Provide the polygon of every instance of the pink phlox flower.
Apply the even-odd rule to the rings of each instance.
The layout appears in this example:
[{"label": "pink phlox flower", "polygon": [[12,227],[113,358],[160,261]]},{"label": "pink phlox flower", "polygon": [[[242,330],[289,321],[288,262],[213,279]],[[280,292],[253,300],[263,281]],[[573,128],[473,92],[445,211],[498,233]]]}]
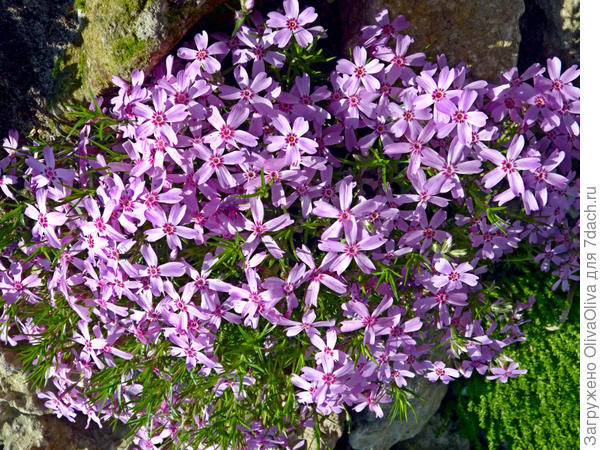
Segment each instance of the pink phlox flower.
[{"label": "pink phlox flower", "polygon": [[421,315],[437,306],[439,318],[438,323],[438,328],[447,327],[450,323],[450,315],[448,307],[449,305],[458,306],[468,306],[467,299],[467,294],[456,290],[452,291],[448,291],[442,288],[438,288],[431,292],[430,295],[421,297],[413,303],[413,307],[417,315]]},{"label": "pink phlox flower", "polygon": [[191,108],[199,103],[195,100],[199,97],[202,97],[212,91],[211,87],[205,80],[199,79],[199,80],[192,76],[190,71],[182,70],[177,73],[176,78],[170,82],[164,79],[157,80],[157,86],[163,89],[170,94],[169,101],[173,104],[181,104]]},{"label": "pink phlox flower", "polygon": [[449,200],[443,197],[437,195],[440,191],[441,185],[440,180],[433,177],[426,180],[425,172],[420,168],[416,173],[409,177],[416,194],[401,194],[396,196],[393,199],[394,204],[399,206],[408,203],[417,202],[417,209],[426,209],[430,203],[443,208],[449,204]]},{"label": "pink phlox flower", "polygon": [[561,98],[568,101],[573,100],[579,100],[580,96],[580,89],[572,85],[572,81],[579,77],[580,71],[576,64],[571,66],[561,75],[561,60],[557,57],[547,59],[547,69],[548,79],[539,74],[534,79],[534,84],[536,88],[546,91],[551,91],[557,98]]},{"label": "pink phlox flower", "polygon": [[508,378],[513,378],[519,375],[527,373],[527,369],[518,369],[519,364],[511,360],[510,360],[498,367],[489,369],[492,374],[485,377],[490,380],[499,379],[497,380],[505,384],[508,380]]},{"label": "pink phlox flower", "polygon": [[375,337],[384,334],[389,334],[390,329],[393,324],[393,320],[389,317],[379,317],[383,312],[392,306],[393,300],[390,296],[380,302],[371,314],[365,304],[353,300],[346,304],[346,310],[347,314],[354,316],[354,319],[341,322],[340,326],[340,330],[345,333],[355,331],[364,327],[364,342],[373,345],[375,342]]},{"label": "pink phlox flower", "polygon": [[436,275],[431,278],[433,285],[437,288],[445,287],[449,291],[461,288],[464,283],[470,286],[475,286],[479,277],[473,274],[469,273],[474,268],[468,263],[464,262],[455,267],[445,258],[441,258],[435,263],[435,268],[441,275]]},{"label": "pink phlox flower", "polygon": [[274,307],[283,297],[282,293],[279,293],[272,289],[262,289],[260,277],[255,269],[246,269],[245,272],[247,282],[246,287],[242,287],[232,286],[228,292],[233,302],[235,312],[245,317],[244,324],[253,328],[257,327],[259,314],[266,318],[272,317]]},{"label": "pink phlox flower", "polygon": [[179,336],[176,334],[170,334],[169,339],[175,346],[170,346],[170,352],[171,356],[184,357],[186,358],[186,368],[190,370],[194,369],[199,363],[209,368],[214,368],[219,365],[209,358],[202,352],[203,348],[201,344],[187,336]]},{"label": "pink phlox flower", "polygon": [[401,246],[396,248],[396,244],[393,239],[389,239],[385,244],[385,249],[380,252],[374,252],[371,257],[375,260],[381,261],[386,264],[390,265],[399,257],[412,251],[411,247],[405,247]]},{"label": "pink phlox flower", "polygon": [[186,208],[186,204],[174,204],[170,209],[168,219],[165,213],[160,207],[146,212],[146,216],[155,228],[152,228],[144,232],[147,242],[155,242],[164,237],[166,237],[167,244],[170,249],[175,251],[182,248],[180,237],[187,239],[194,239],[197,235],[197,230],[180,225],[184,219]]},{"label": "pink phlox flower", "polygon": [[436,82],[428,72],[424,71],[416,78],[416,83],[426,92],[418,96],[415,100],[415,107],[421,109],[433,104],[434,108],[433,119],[436,124],[441,124],[449,122],[449,117],[439,110],[439,106],[442,101],[461,96],[461,90],[449,90],[456,77],[455,70],[443,65],[440,71]]},{"label": "pink phlox flower", "polygon": [[177,143],[177,136],[172,124],[184,121],[188,117],[188,112],[186,106],[182,104],[176,104],[167,109],[167,97],[166,92],[161,88],[157,88],[152,95],[153,108],[145,104],[141,103],[136,104],[133,110],[141,119],[136,131],[136,138],[142,139],[152,135],[157,137],[163,136],[169,143],[173,145]]},{"label": "pink phlox flower", "polygon": [[368,388],[362,392],[355,395],[357,404],[352,408],[356,411],[359,412],[368,406],[369,410],[374,413],[376,418],[383,418],[384,413],[380,403],[390,403],[393,399],[378,385],[374,384],[370,384]]},{"label": "pink phlox flower", "polygon": [[238,143],[251,148],[256,147],[258,140],[248,132],[238,129],[241,124],[248,118],[249,113],[249,109],[241,106],[234,106],[230,111],[227,117],[227,121],[224,120],[220,112],[215,106],[211,106],[211,114],[208,118],[209,122],[215,130],[204,137],[204,142],[210,144],[211,148],[215,149],[224,145],[227,148],[234,147],[238,148]]},{"label": "pink phlox flower", "polygon": [[333,366],[335,363],[340,361],[340,350],[335,349],[337,341],[337,332],[333,329],[329,329],[326,333],[326,342],[316,333],[311,333],[310,338],[311,342],[319,351],[314,354],[315,361],[320,365],[324,366]]},{"label": "pink phlox flower", "polygon": [[433,382],[440,380],[445,384],[447,384],[454,379],[460,377],[460,372],[454,368],[446,367],[445,363],[441,361],[435,361],[434,363],[430,363],[430,367],[429,368],[430,372],[426,374],[426,378]]},{"label": "pink phlox flower", "polygon": [[111,199],[105,204],[103,213],[101,213],[97,202],[91,197],[86,197],[83,201],[86,210],[89,215],[91,220],[80,225],[80,228],[85,236],[91,235],[94,237],[102,237],[111,239],[118,242],[125,240],[125,236],[114,228],[111,224],[113,220],[113,214],[117,206],[116,202]]},{"label": "pink phlox flower", "polygon": [[19,147],[18,143],[19,135],[17,130],[12,129],[8,131],[8,137],[3,138],[3,148],[7,153],[8,155],[0,160],[0,170],[4,170],[10,165],[16,162],[16,158]]},{"label": "pink phlox flower", "polygon": [[396,138],[402,137],[408,131],[411,136],[418,135],[421,131],[422,127],[419,121],[429,120],[432,116],[428,106],[419,108],[415,103],[417,97],[416,90],[411,88],[405,91],[402,97],[402,106],[392,102],[388,106],[390,113],[394,120],[393,124],[390,129],[394,133]]},{"label": "pink phlox flower", "polygon": [[15,199],[12,193],[9,188],[9,186],[14,185],[17,183],[17,179],[15,176],[2,174],[0,172],[0,188],[6,197],[11,198],[9,199],[15,200]]},{"label": "pink phlox flower", "polygon": [[73,335],[73,340],[83,346],[83,348],[79,357],[86,361],[90,361],[90,357],[101,371],[105,366],[103,362],[98,357],[97,351],[102,349],[105,344],[105,340],[101,338],[92,338],[89,332],[88,322],[80,320],[77,325],[80,333],[74,332]]},{"label": "pink phlox flower", "polygon": [[370,92],[376,92],[380,87],[380,82],[374,75],[382,71],[384,65],[376,59],[372,59],[367,64],[367,50],[363,47],[359,46],[355,46],[352,52],[354,63],[346,59],[341,59],[337,61],[336,72],[351,76],[344,82],[343,88],[348,91],[355,92],[361,84]]},{"label": "pink phlox flower", "polygon": [[345,271],[353,260],[354,260],[361,271],[365,273],[371,273],[375,271],[375,266],[363,252],[373,250],[383,245],[387,240],[383,235],[377,234],[370,236],[368,234],[363,238],[359,240],[356,228],[352,228],[345,242],[329,240],[323,240],[318,244],[318,248],[323,251],[330,253],[339,253],[339,255],[331,264],[331,269],[340,275]]},{"label": "pink phlox flower", "polygon": [[141,250],[142,255],[147,264],[148,265],[139,269],[139,277],[149,277],[152,293],[156,296],[164,292],[164,282],[162,278],[163,276],[170,277],[177,277],[182,276],[185,272],[185,265],[181,262],[170,262],[159,265],[157,255],[150,245],[142,245]]},{"label": "pink phlox flower", "polygon": [[234,71],[234,75],[237,82],[240,87],[237,88],[225,85],[219,87],[220,97],[227,100],[238,100],[240,105],[248,107],[248,105],[252,107],[254,111],[264,115],[269,115],[273,108],[272,102],[262,96],[258,95],[258,93],[267,89],[271,86],[273,80],[267,76],[266,72],[261,72],[253,76],[251,80],[243,66],[237,66]]},{"label": "pink phlox flower", "polygon": [[303,117],[311,121],[315,121],[322,125],[330,116],[328,112],[315,104],[321,101],[329,99],[332,94],[326,86],[318,86],[311,94],[311,81],[309,75],[305,73],[301,77],[297,76],[294,84],[289,92],[282,91],[277,99],[279,102],[294,105],[293,114],[296,116]]},{"label": "pink phlox flower", "polygon": [[528,211],[537,211],[541,207],[547,206],[548,200],[548,189],[555,188],[561,190],[567,188],[569,181],[566,177],[557,173],[553,172],[563,161],[565,157],[565,153],[556,149],[548,157],[544,163],[543,163],[533,171],[525,173],[525,181],[527,185],[533,187],[533,192],[526,188],[524,194],[525,200],[524,204],[529,206]]},{"label": "pink phlox flower", "polygon": [[407,173],[410,179],[416,174],[421,165],[423,152],[427,149],[432,150],[425,145],[433,138],[436,128],[435,122],[429,121],[419,132],[417,136],[412,135],[409,127],[409,133],[404,135],[404,136],[408,142],[401,142],[389,144],[384,146],[384,153],[389,156],[395,159],[399,158],[403,153],[409,153],[410,158]]},{"label": "pink phlox flower", "polygon": [[458,175],[481,173],[481,161],[465,159],[464,145],[455,137],[452,141],[445,159],[435,152],[429,149],[424,150],[424,154],[422,164],[426,166],[436,168],[439,172],[431,180],[434,185],[439,186],[439,192],[444,193],[451,190],[457,193],[460,197],[464,197],[464,193]]},{"label": "pink phlox flower", "polygon": [[306,265],[298,263],[293,267],[285,278],[285,280],[275,277],[270,277],[264,280],[263,286],[268,289],[274,289],[285,296],[287,303],[287,311],[289,312],[299,306],[295,292],[306,279]]},{"label": "pink phlox flower", "polygon": [[295,251],[299,259],[311,270],[308,274],[309,285],[306,289],[305,296],[305,305],[316,306],[319,292],[321,283],[338,294],[345,294],[347,289],[345,283],[327,273],[331,264],[336,257],[335,254],[328,254],[321,262],[320,266],[317,267],[310,251],[305,245]]},{"label": "pink phlox flower", "polygon": [[233,303],[229,301],[221,302],[217,293],[211,291],[204,296],[201,312],[208,317],[208,322],[218,329],[223,319],[227,320],[229,322],[238,324],[242,322],[242,317],[229,311],[233,308]]},{"label": "pink phlox flower", "polygon": [[268,12],[269,18],[266,23],[267,26],[278,30],[273,32],[270,37],[273,43],[282,48],[286,46],[293,35],[299,47],[308,47],[313,41],[313,36],[311,32],[303,27],[315,21],[317,17],[314,7],[308,7],[299,13],[299,7],[298,0],[283,0],[284,15],[278,12]]},{"label": "pink phlox flower", "polygon": [[216,383],[214,389],[215,395],[218,397],[222,396],[227,389],[231,389],[236,400],[241,400],[247,397],[246,396],[243,386],[253,386],[256,382],[256,378],[249,376],[244,376],[240,378],[235,372],[228,374],[228,378],[220,378]]},{"label": "pink phlox flower", "polygon": [[252,197],[250,200],[250,206],[253,221],[247,219],[243,228],[251,232],[242,247],[243,254],[248,260],[256,248],[261,240],[271,255],[276,258],[282,258],[284,253],[272,237],[265,233],[278,231],[289,226],[294,222],[287,213],[281,215],[268,221],[264,222],[264,207],[260,198]]},{"label": "pink phlox flower", "polygon": [[321,239],[338,238],[343,230],[347,238],[353,234],[356,234],[358,227],[357,219],[360,220],[365,219],[378,205],[378,199],[359,200],[358,204],[351,208],[353,196],[353,190],[357,183],[350,177],[346,177],[339,182],[337,186],[339,193],[339,208],[321,200],[317,200],[314,204],[313,215],[320,217],[338,219],[322,233]]},{"label": "pink phlox flower", "polygon": [[393,37],[398,40],[400,36],[400,31],[408,28],[410,24],[403,15],[399,15],[394,18],[393,21],[390,21],[389,12],[387,8],[383,8],[382,10],[375,14],[376,25],[369,25],[361,27],[361,33],[360,38],[366,48],[376,48],[387,44],[388,40]]},{"label": "pink phlox flower", "polygon": [[404,360],[395,360],[393,364],[392,369],[390,376],[394,381],[398,387],[402,387],[407,386],[408,382],[406,378],[415,378],[415,373],[407,369],[410,368],[403,362],[408,359],[408,355],[401,355],[404,356]]},{"label": "pink phlox flower", "polygon": [[23,267],[19,264],[12,262],[8,271],[0,263],[0,292],[4,300],[6,300],[7,304],[12,304],[22,296],[25,295],[31,298],[35,298],[36,297],[34,293],[35,288],[42,286],[42,280],[37,273],[34,272],[23,278]]},{"label": "pink phlox flower", "polygon": [[67,418],[70,422],[74,422],[77,415],[74,409],[62,400],[67,400],[65,396],[57,395],[51,391],[41,392],[37,394],[37,397],[47,400],[44,403],[44,407],[49,409],[53,411],[55,415],[59,418],[63,417]]},{"label": "pink phlox flower", "polygon": [[297,322],[286,318],[281,319],[280,324],[288,326],[285,330],[287,336],[292,337],[298,335],[304,330],[309,338],[320,333],[319,332],[316,327],[329,327],[334,326],[335,320],[323,321],[315,321],[316,315],[313,309],[309,309],[302,317],[301,322]]},{"label": "pink phlox flower", "polygon": [[32,157],[28,157],[26,160],[27,165],[33,169],[34,174],[31,180],[32,184],[37,189],[47,186],[51,183],[60,194],[60,197],[64,196],[67,192],[65,185],[72,185],[76,173],[71,169],[67,169],[57,168],[55,164],[54,152],[51,147],[45,146],[42,150],[44,163]]},{"label": "pink phlox flower", "polygon": [[385,73],[390,73],[399,77],[406,82],[415,77],[415,73],[407,66],[423,66],[425,62],[425,54],[421,52],[409,55],[406,55],[409,45],[415,41],[409,36],[404,36],[396,40],[395,49],[385,46],[377,47],[374,54],[379,59],[388,63],[388,65],[385,69]]},{"label": "pink phlox flower", "polygon": [[241,43],[247,47],[243,48],[234,49],[232,53],[234,65],[241,64],[245,64],[252,61],[252,77],[265,71],[265,62],[272,65],[277,68],[282,68],[285,60],[285,55],[268,49],[273,44],[264,36],[257,36],[253,30],[243,25],[236,35]]},{"label": "pink phlox flower", "polygon": [[494,197],[494,201],[498,201],[500,206],[518,195],[522,195],[525,189],[523,180],[519,172],[521,170],[535,171],[540,165],[539,157],[529,157],[517,159],[523,149],[525,142],[523,135],[515,135],[508,148],[506,157],[496,150],[490,149],[485,150],[480,153],[482,157],[489,160],[497,166],[496,168],[486,174],[481,180],[488,189],[494,186],[507,176],[510,188]]},{"label": "pink phlox flower", "polygon": [[438,229],[446,219],[447,215],[446,210],[440,209],[432,216],[431,220],[428,220],[426,212],[424,208],[417,208],[415,217],[418,222],[418,228],[412,225],[408,232],[401,238],[401,243],[410,246],[414,246],[421,241],[421,252],[422,254],[431,244],[434,240],[441,242],[450,237],[449,233]]},{"label": "pink phlox flower", "polygon": [[302,117],[296,117],[292,125],[285,116],[279,114],[272,118],[272,123],[278,134],[268,137],[266,150],[270,152],[275,152],[281,150],[285,156],[286,161],[286,165],[290,165],[293,168],[298,168],[300,164],[300,157],[303,155],[311,155],[316,153],[318,145],[316,141],[304,136],[309,130],[309,123]]},{"label": "pink phlox flower", "polygon": [[195,35],[194,38],[196,49],[184,47],[179,48],[177,52],[177,57],[187,60],[193,60],[188,67],[191,76],[196,77],[202,70],[209,74],[213,74],[221,69],[221,64],[215,56],[226,54],[228,51],[225,42],[219,41],[208,46],[208,34],[204,31]]},{"label": "pink phlox flower", "polygon": [[36,200],[36,206],[31,205],[27,205],[24,214],[32,219],[36,222],[32,229],[33,236],[39,238],[46,238],[51,247],[60,248],[63,247],[56,233],[55,227],[61,226],[65,224],[67,220],[67,216],[63,213],[54,211],[48,212],[47,207],[47,199],[48,191],[44,189],[40,189],[35,192]]},{"label": "pink phlox flower", "polygon": [[350,373],[354,371],[353,364],[347,361],[341,364],[335,371],[333,362],[328,360],[322,366],[322,371],[309,367],[304,367],[301,369],[303,373],[302,378],[307,381],[315,383],[316,387],[313,393],[313,399],[315,403],[320,406],[325,406],[329,396],[336,396],[342,394],[348,390],[348,386],[345,380]]},{"label": "pink phlox flower", "polygon": [[178,314],[186,314],[190,319],[195,317],[198,318],[204,318],[200,311],[192,299],[194,292],[194,287],[187,283],[179,294],[170,281],[164,281],[164,290],[167,297],[165,297],[165,306],[167,305],[174,312]]},{"label": "pink phlox flower", "polygon": [[438,126],[438,132],[437,137],[442,138],[448,135],[457,127],[457,135],[460,142],[465,145],[470,145],[472,141],[474,131],[485,126],[487,119],[487,115],[481,111],[475,110],[470,110],[478,95],[476,91],[472,90],[464,90],[460,95],[457,106],[448,99],[443,99],[437,103],[437,109],[451,118],[449,122]]}]

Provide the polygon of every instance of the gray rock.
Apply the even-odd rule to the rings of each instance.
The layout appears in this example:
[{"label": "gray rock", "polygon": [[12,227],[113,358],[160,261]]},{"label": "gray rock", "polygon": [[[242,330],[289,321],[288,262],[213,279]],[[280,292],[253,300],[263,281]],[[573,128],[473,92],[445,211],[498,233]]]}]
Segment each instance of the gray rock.
[{"label": "gray rock", "polygon": [[392,19],[399,14],[403,15],[411,22],[411,26],[405,32],[414,38],[413,51],[424,51],[429,55],[446,54],[449,64],[454,65],[464,60],[471,69],[473,77],[489,80],[494,80],[504,71],[516,65],[521,37],[519,26],[519,20],[525,9],[524,0],[455,0],[451,1],[429,0],[352,0],[345,2],[349,5],[346,12],[342,11],[348,24],[346,34],[349,39],[364,22],[374,23],[373,18],[374,14],[383,8],[388,8]]},{"label": "gray rock", "polygon": [[397,442],[412,438],[419,433],[428,421],[438,409],[442,399],[447,391],[447,386],[441,382],[433,383],[423,377],[418,376],[410,380],[407,387],[423,399],[418,399],[408,395],[414,409],[415,415],[409,409],[407,420],[403,421],[402,418],[396,418],[391,424],[387,418],[391,408],[390,404],[383,404],[382,408],[385,414],[383,418],[377,419],[373,413],[369,412],[363,415],[353,417],[349,440],[351,447],[357,450],[388,450]]},{"label": "gray rock", "polygon": [[452,428],[451,424],[446,423],[442,418],[438,412],[432,417],[421,431],[411,439],[403,441],[393,447],[392,450],[438,450],[442,449],[449,450],[469,450],[471,446],[469,440],[460,436],[456,430]]},{"label": "gray rock", "polygon": [[225,0],[189,0],[184,2],[169,0],[54,0],[0,0],[0,133],[0,137],[4,138],[11,127],[27,132],[35,125],[49,126],[52,114],[60,115],[63,104],[89,103],[91,93],[97,94],[109,86],[113,75],[129,78],[132,68],[149,70],[180,41],[184,34],[203,16]]},{"label": "gray rock", "polygon": [[563,62],[563,69],[571,65],[580,63],[580,0],[525,0],[526,10],[521,20],[521,30],[523,38],[521,45],[519,57],[519,67],[522,71],[534,62],[545,63],[547,58],[558,56]]}]

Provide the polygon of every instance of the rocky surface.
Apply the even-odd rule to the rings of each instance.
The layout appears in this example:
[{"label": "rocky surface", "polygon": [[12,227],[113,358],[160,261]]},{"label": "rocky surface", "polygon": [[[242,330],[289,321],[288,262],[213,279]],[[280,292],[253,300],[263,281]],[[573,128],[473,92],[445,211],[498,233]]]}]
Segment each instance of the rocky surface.
[{"label": "rocky surface", "polygon": [[[516,65],[521,37],[519,29],[519,20],[525,9],[524,0],[455,0],[451,1],[429,0],[347,0],[348,8],[345,13],[347,23],[374,23],[373,15],[382,8],[388,8],[392,17],[402,13],[412,24],[405,32],[415,39],[413,46],[414,51],[423,51],[431,55],[442,53],[446,54],[449,63],[453,65],[464,60],[472,69],[472,76],[494,81],[500,73]],[[351,25],[346,32],[348,40],[353,33]]]},{"label": "rocky surface", "polygon": [[60,114],[61,105],[90,100],[90,92],[97,94],[109,85],[112,75],[128,76],[133,68],[150,69],[182,38],[188,29],[223,0],[188,0],[184,1],[158,0],[0,0],[0,136],[5,137],[8,129],[30,130],[34,125],[47,124],[52,114]]},{"label": "rocky surface", "polygon": [[409,408],[407,420],[397,419],[390,423],[387,416],[391,408],[391,404],[381,405],[385,415],[383,419],[377,419],[372,412],[359,415],[351,414],[352,420],[349,438],[349,443],[352,448],[358,450],[388,450],[398,442],[412,438],[420,432],[439,407],[442,399],[447,391],[447,386],[440,382],[433,383],[423,377],[416,377],[410,380],[407,387],[421,398],[415,398],[409,395],[409,399],[414,409],[415,415]]},{"label": "rocky surface", "polygon": [[436,413],[418,434],[412,438],[401,442],[393,446],[390,450],[438,450],[442,449],[449,450],[469,450],[471,446],[469,441],[459,435],[456,429],[454,429],[453,424],[446,423],[439,413]]},{"label": "rocky surface", "polygon": [[521,44],[518,63],[520,69],[524,69],[535,62],[545,63],[546,59],[557,55],[563,62],[563,69],[573,64],[580,64],[580,54],[579,50],[580,38],[580,0],[525,0],[526,10],[521,20],[521,30],[523,37]]},{"label": "rocky surface", "polygon": [[86,430],[86,421],[81,417],[73,424],[64,419],[59,419],[46,410],[28,384],[25,375],[20,369],[15,353],[0,346],[0,448],[7,450],[29,450],[33,449],[64,450],[84,449],[93,450],[124,450],[128,445],[120,443],[126,432],[123,428],[113,433],[108,426],[102,429],[92,423]]}]

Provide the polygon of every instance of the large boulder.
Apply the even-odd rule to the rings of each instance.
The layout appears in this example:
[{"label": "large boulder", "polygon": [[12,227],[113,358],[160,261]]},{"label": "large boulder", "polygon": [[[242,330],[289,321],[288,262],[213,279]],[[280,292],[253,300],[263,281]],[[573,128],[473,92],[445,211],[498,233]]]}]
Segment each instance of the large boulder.
[{"label": "large boulder", "polygon": [[449,64],[454,65],[464,60],[472,71],[474,77],[495,81],[500,73],[516,65],[521,37],[519,29],[519,20],[525,9],[524,0],[455,0],[449,1],[429,0],[352,0],[347,2],[348,8],[340,10],[349,26],[345,34],[348,39],[362,23],[373,23],[374,14],[383,8],[389,9],[392,18],[401,13],[410,21],[411,25],[405,32],[415,39],[413,51],[424,51],[429,55],[446,54]]},{"label": "large boulder", "polygon": [[580,0],[525,0],[526,10],[521,20],[521,27],[523,38],[520,50],[519,61],[519,68],[523,69],[536,62],[545,63],[546,59],[557,56],[563,61],[563,69],[573,64],[580,64]]},{"label": "large boulder", "polygon": [[122,441],[127,429],[120,427],[114,433],[108,425],[101,429],[92,423],[86,430],[86,422],[83,417],[78,417],[75,423],[69,422],[65,419],[58,419],[48,410],[44,406],[28,383],[25,375],[21,369],[15,352],[11,351],[0,346],[0,447],[9,450],[28,450],[40,448],[51,450],[72,450],[84,448],[91,450],[124,450],[130,446]]},{"label": "large boulder", "polygon": [[60,105],[90,100],[90,93],[98,94],[109,85],[113,74],[128,78],[133,68],[150,69],[168,52],[201,17],[225,0],[110,0],[0,0],[0,27],[2,35],[0,42],[0,136],[5,137],[9,128],[16,128],[23,132],[35,125],[46,124],[49,114],[60,114]]}]

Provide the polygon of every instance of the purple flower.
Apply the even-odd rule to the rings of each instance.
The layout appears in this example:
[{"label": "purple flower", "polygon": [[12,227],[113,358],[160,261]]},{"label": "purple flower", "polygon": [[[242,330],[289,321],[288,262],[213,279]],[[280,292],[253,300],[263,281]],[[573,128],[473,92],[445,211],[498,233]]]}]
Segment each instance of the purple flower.
[{"label": "purple flower", "polygon": [[460,372],[457,370],[452,368],[446,367],[445,363],[441,361],[435,361],[429,369],[432,372],[427,373],[426,376],[430,381],[434,382],[440,380],[445,384],[447,384],[455,378],[460,377]]},{"label": "purple flower", "polygon": [[460,142],[465,145],[471,145],[473,134],[477,129],[485,126],[487,118],[486,114],[480,111],[469,111],[471,107],[477,98],[477,92],[470,90],[465,90],[460,95],[457,106],[452,102],[447,99],[440,101],[437,105],[438,111],[450,116],[450,123],[438,126],[438,139],[447,136],[456,126],[458,131],[458,137]]},{"label": "purple flower", "polygon": [[150,245],[143,245],[141,248],[142,255],[148,265],[144,268],[139,269],[139,276],[148,277],[151,285],[153,294],[157,296],[164,291],[164,282],[162,278],[164,276],[171,277],[177,277],[182,276],[185,272],[185,265],[180,262],[171,262],[158,265],[157,255]]},{"label": "purple flower", "polygon": [[33,235],[37,237],[43,237],[47,239],[49,244],[56,248],[63,247],[56,234],[55,227],[64,225],[67,220],[67,216],[63,213],[55,212],[48,212],[46,206],[47,194],[47,190],[41,189],[36,192],[36,206],[28,205],[25,210],[24,214],[37,222],[32,229]]},{"label": "purple flower", "polygon": [[223,189],[230,189],[236,186],[236,181],[229,171],[225,166],[228,165],[239,165],[245,161],[245,157],[243,151],[236,151],[225,153],[223,148],[210,150],[200,143],[194,145],[193,151],[198,154],[201,159],[205,161],[203,165],[194,173],[194,180],[197,185],[201,185],[205,183],[216,173],[219,184]]},{"label": "purple flower", "polygon": [[148,212],[148,217],[155,227],[145,231],[147,242],[154,242],[166,236],[167,244],[171,250],[181,249],[181,243],[179,236],[188,239],[194,239],[197,234],[196,230],[179,225],[185,216],[186,209],[186,205],[175,204],[170,208],[168,219],[162,209],[156,209]]},{"label": "purple flower", "polygon": [[510,360],[508,366],[505,362],[501,367],[495,368],[490,369],[492,375],[488,375],[486,378],[490,380],[499,379],[497,380],[505,384],[508,380],[508,378],[513,378],[519,375],[527,373],[527,369],[518,369],[519,364],[511,360]]},{"label": "purple flower", "polygon": [[193,60],[189,67],[191,74],[195,76],[202,70],[209,74],[212,74],[220,70],[221,66],[220,63],[213,55],[219,55],[226,54],[228,51],[224,42],[217,42],[209,46],[208,45],[208,35],[204,30],[203,32],[195,35],[194,40],[196,46],[196,50],[184,47],[178,49],[177,56],[183,59],[189,60]]},{"label": "purple flower", "polygon": [[341,59],[337,61],[336,71],[350,76],[345,82],[343,86],[347,91],[355,92],[361,84],[370,92],[376,92],[380,87],[380,81],[372,74],[378,74],[385,66],[376,59],[371,60],[367,64],[367,50],[363,47],[359,46],[355,46],[352,53],[353,55],[354,63],[346,59]]},{"label": "purple flower", "polygon": [[329,240],[321,241],[318,246],[319,249],[330,253],[341,253],[331,264],[331,269],[340,275],[345,271],[353,259],[363,273],[371,273],[375,271],[375,267],[368,257],[362,252],[372,250],[381,246],[388,240],[379,234],[369,236],[357,241],[357,236],[356,229],[352,229],[350,233],[346,238],[346,242],[341,242]]},{"label": "purple flower", "polygon": [[437,288],[441,288],[447,286],[447,290],[450,291],[462,288],[462,282],[470,286],[476,286],[478,277],[468,272],[474,268],[468,263],[461,263],[455,268],[445,258],[441,258],[435,265],[435,269],[442,275],[436,275],[432,277],[433,285]]},{"label": "purple flower", "polygon": [[305,29],[304,26],[315,21],[317,16],[313,7],[305,8],[300,14],[298,0],[284,0],[283,5],[285,16],[278,12],[271,12],[267,14],[269,18],[266,23],[270,28],[279,28],[279,30],[274,32],[271,40],[281,48],[285,47],[293,35],[300,47],[306,47],[312,43],[313,39],[311,32]]},{"label": "purple flower", "polygon": [[336,258],[335,254],[329,254],[324,258],[319,267],[317,267],[310,251],[305,245],[295,251],[299,259],[306,264],[311,271],[308,275],[309,283],[305,293],[305,304],[308,305],[316,306],[321,283],[333,291],[339,294],[346,294],[346,285],[341,281],[326,273],[332,261]]},{"label": "purple flower", "polygon": [[278,231],[290,225],[294,222],[287,213],[272,219],[264,223],[264,208],[262,202],[259,198],[254,197],[250,199],[251,210],[253,221],[246,219],[244,228],[252,233],[246,240],[242,248],[245,257],[249,258],[252,254],[258,245],[259,241],[263,242],[269,252],[276,258],[282,258],[284,254],[273,238],[265,233]]},{"label": "purple flower", "polygon": [[211,148],[216,149],[223,145],[227,147],[238,147],[238,143],[248,147],[255,147],[257,144],[257,139],[248,132],[236,129],[248,118],[249,110],[243,107],[233,107],[227,117],[226,123],[216,106],[212,106],[212,114],[208,117],[208,121],[216,130],[204,137],[204,141],[210,144]]},{"label": "purple flower", "polygon": [[500,182],[503,178],[507,177],[510,187],[510,189],[498,194],[494,197],[494,201],[498,201],[500,206],[516,196],[524,193],[524,183],[518,170],[526,170],[533,171],[541,165],[538,157],[530,157],[517,159],[523,149],[525,142],[524,137],[519,134],[515,135],[508,148],[506,157],[496,150],[490,149],[483,150],[479,155],[493,162],[497,167],[485,175],[482,179],[486,188],[491,188]]},{"label": "purple flower", "polygon": [[355,315],[356,319],[341,322],[340,329],[343,332],[349,332],[364,328],[364,342],[373,345],[375,342],[375,336],[383,334],[389,334],[390,329],[393,324],[392,318],[387,317],[381,318],[380,315],[392,305],[393,301],[391,297],[386,298],[388,299],[383,299],[377,306],[371,314],[363,303],[356,301],[348,302],[346,308],[347,312]]},{"label": "purple flower", "polygon": [[166,107],[167,96],[163,89],[157,89],[152,95],[154,109],[142,103],[137,103],[134,109],[134,113],[146,120],[141,121],[136,130],[136,138],[141,139],[153,134],[156,137],[163,136],[166,140],[173,145],[177,143],[177,136],[171,124],[177,122],[181,122],[185,120],[188,114],[186,106],[182,104],[176,104],[172,106],[167,110]]}]

